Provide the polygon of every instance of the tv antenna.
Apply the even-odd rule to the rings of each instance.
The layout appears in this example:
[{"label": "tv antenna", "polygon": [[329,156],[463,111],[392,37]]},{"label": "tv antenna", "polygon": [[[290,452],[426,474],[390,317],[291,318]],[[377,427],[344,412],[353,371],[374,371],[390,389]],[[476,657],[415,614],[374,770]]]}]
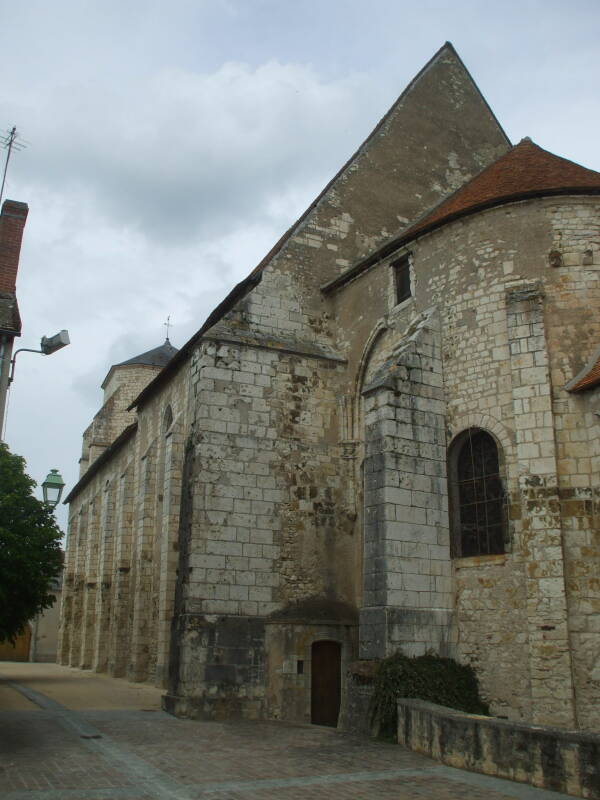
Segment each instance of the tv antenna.
[{"label": "tv antenna", "polygon": [[19,151],[25,149],[27,145],[25,141],[21,139],[15,125],[10,130],[6,131],[4,135],[0,137],[0,146],[4,148],[7,152],[4,167],[1,187],[0,190],[0,204],[1,204],[4,192],[7,170],[11,155],[13,151]]}]

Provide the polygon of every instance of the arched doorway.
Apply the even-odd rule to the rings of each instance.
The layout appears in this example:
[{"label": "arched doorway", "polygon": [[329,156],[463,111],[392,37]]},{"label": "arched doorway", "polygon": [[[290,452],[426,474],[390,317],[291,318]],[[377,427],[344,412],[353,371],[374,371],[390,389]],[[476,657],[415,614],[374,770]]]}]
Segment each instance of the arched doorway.
[{"label": "arched doorway", "polygon": [[338,641],[315,641],[312,646],[311,661],[311,723],[335,727],[337,726],[341,697],[341,646]]}]

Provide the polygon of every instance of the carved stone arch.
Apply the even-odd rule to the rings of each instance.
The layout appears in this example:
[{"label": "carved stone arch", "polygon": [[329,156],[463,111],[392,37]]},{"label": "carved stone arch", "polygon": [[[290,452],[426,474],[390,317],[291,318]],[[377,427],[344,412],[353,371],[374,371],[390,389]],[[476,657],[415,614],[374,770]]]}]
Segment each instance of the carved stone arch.
[{"label": "carved stone arch", "polygon": [[365,374],[373,353],[377,346],[382,335],[389,330],[389,326],[384,319],[378,321],[369,335],[364,345],[359,364],[356,377],[356,391],[358,397],[363,387]]},{"label": "carved stone arch", "polygon": [[356,438],[362,441],[364,416],[363,411],[362,392],[365,382],[366,377],[374,355],[380,347],[385,335],[391,331],[390,327],[385,319],[381,319],[376,324],[369,335],[364,345],[356,375],[353,403],[354,409],[354,429]]},{"label": "carved stone arch", "polygon": [[508,429],[496,418],[480,412],[475,412],[454,417],[448,424],[448,451],[452,448],[456,439],[469,429],[479,428],[491,434],[498,444],[500,457],[502,461],[507,488],[516,489],[518,485],[518,475],[510,474],[505,465],[514,461],[515,449],[514,433]]}]

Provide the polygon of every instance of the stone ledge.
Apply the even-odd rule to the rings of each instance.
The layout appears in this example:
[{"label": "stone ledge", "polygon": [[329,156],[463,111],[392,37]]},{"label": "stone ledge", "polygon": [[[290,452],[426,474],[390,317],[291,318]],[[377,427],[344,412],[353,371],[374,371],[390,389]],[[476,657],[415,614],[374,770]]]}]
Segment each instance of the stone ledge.
[{"label": "stone ledge", "polygon": [[416,752],[422,753],[451,766],[531,784],[538,787],[596,800],[600,799],[600,735],[519,723],[465,713],[423,701],[401,698],[398,702],[398,743]]}]

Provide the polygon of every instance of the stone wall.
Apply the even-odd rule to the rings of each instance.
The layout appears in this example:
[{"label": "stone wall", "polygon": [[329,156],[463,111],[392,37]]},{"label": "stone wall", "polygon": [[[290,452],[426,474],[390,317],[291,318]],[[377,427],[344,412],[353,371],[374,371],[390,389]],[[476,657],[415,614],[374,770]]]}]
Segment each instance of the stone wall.
[{"label": "stone wall", "polygon": [[400,647],[408,655],[420,655],[432,648],[441,653],[447,652],[451,608],[445,438],[445,410],[438,320],[432,311],[415,323],[402,342],[375,371],[368,369],[362,392],[365,406],[364,515],[364,603],[361,613],[361,659],[382,658]]},{"label": "stone wall", "polygon": [[[176,649],[173,654],[170,694],[181,713],[209,715],[222,713],[223,704],[250,716],[265,713],[265,667],[262,654],[265,648],[265,620],[310,598],[332,607],[342,603],[354,608],[359,540],[353,513],[348,512],[343,484],[346,466],[341,459],[337,440],[335,387],[345,363],[324,351],[275,341],[233,342],[234,332],[220,332],[228,341],[204,341],[193,358],[194,427],[188,443],[189,472],[185,481],[189,500],[181,524]],[[220,643],[230,640],[230,626],[251,636],[240,635],[236,648]],[[293,624],[313,622],[310,611],[293,617]],[[281,673],[282,664],[273,665],[274,649],[270,648],[269,673]],[[219,667],[214,661],[214,647],[219,651]],[[271,711],[277,717],[286,711]]]},{"label": "stone wall", "polygon": [[[494,712],[512,718],[590,727],[597,719],[598,687],[593,668],[599,657],[595,618],[597,601],[595,576],[598,528],[592,461],[598,438],[598,421],[587,398],[570,395],[562,388],[590,356],[600,338],[598,317],[591,312],[598,289],[598,202],[594,199],[566,198],[516,203],[455,222],[411,244],[412,299],[394,309],[393,254],[338,290],[333,298],[338,318],[338,347],[356,367],[357,381],[365,374],[381,371],[385,364],[402,370],[401,349],[411,327],[431,305],[438,309],[447,445],[466,428],[484,428],[498,443],[507,496],[508,538],[504,555],[445,561],[453,576],[453,623],[442,639],[449,644],[449,652],[475,665]],[[378,412],[372,399],[365,434],[368,468],[370,427],[379,413],[379,425],[395,426],[393,408],[402,389],[390,381]],[[558,268],[551,266],[550,254],[558,241],[565,254]],[[399,637],[411,653],[412,631],[403,630]],[[393,481],[393,464],[384,464],[385,481]],[[403,561],[399,579],[404,587],[409,576]],[[396,460],[402,446],[398,441],[390,446]],[[399,527],[404,535],[410,524],[408,518]],[[384,527],[393,523],[381,510]],[[364,309],[356,323],[352,320],[360,306]],[[376,552],[375,563],[388,565]],[[377,351],[369,368],[370,349]]]},{"label": "stone wall", "polygon": [[80,461],[80,479],[90,466],[136,418],[135,412],[127,410],[135,398],[161,369],[147,365],[136,364],[125,366],[117,365],[112,367],[103,385],[104,393],[104,402],[83,435],[82,450]]},{"label": "stone wall", "polygon": [[[126,423],[126,372],[108,375],[105,404],[84,438],[84,475],[71,506],[61,654],[64,662],[169,685],[167,706],[178,713],[205,716],[240,715],[308,719],[312,644],[326,639],[339,643],[344,663],[358,656],[380,658],[399,648],[412,655],[430,650],[474,664],[494,713],[513,719],[591,728],[598,719],[600,639],[599,529],[600,426],[596,393],[571,394],[563,387],[583,366],[600,341],[600,226],[597,197],[555,197],[508,203],[453,221],[337,282],[341,274],[508,149],[508,142],[454,51],[446,45],[416,78],[363,145],[233,296],[239,300],[186,348],[180,371],[167,376],[137,409],[136,427],[115,440]],[[484,429],[497,445],[505,505],[504,553],[460,558],[457,529],[448,510],[448,450],[470,429]],[[394,263],[408,257],[412,296],[398,300]]]},{"label": "stone wall", "polygon": [[596,800],[600,797],[600,736],[546,727],[525,725],[481,716],[471,715],[419,700],[399,699],[398,704],[398,743],[451,766],[530,784],[549,790]]},{"label": "stone wall", "polygon": [[[138,680],[150,680],[161,687],[166,682],[173,610],[184,433],[187,410],[188,372],[184,366],[170,384],[138,413],[138,426],[127,431],[122,440],[117,439],[104,462],[98,462],[84,475],[70,508],[58,659],[60,663]],[[147,380],[155,372],[144,370]]]}]

